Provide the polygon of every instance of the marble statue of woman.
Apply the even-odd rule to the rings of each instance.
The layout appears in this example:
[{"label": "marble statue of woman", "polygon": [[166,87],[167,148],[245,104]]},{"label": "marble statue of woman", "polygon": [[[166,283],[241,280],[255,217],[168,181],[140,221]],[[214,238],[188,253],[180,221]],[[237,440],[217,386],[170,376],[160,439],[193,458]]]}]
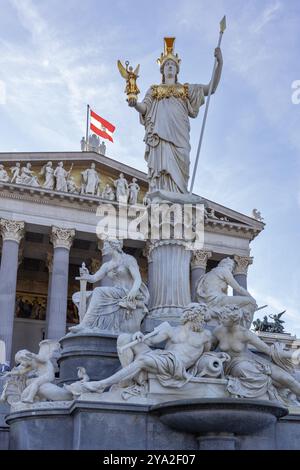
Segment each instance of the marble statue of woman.
[{"label": "marble statue of woman", "polygon": [[96,195],[98,191],[98,187],[100,183],[100,179],[98,174],[96,170],[96,166],[95,163],[91,163],[91,168],[87,169],[81,173],[83,183],[82,186],[82,193],[92,195]]},{"label": "marble statue of woman", "polygon": [[114,181],[114,185],[116,189],[116,198],[118,202],[127,203],[128,197],[128,183],[123,173],[121,173],[118,179]]},{"label": "marble statue of woman", "polygon": [[[104,263],[101,267],[94,275],[84,274],[81,276],[81,280],[85,280],[90,283],[94,283],[101,280],[108,275],[113,281],[115,285],[97,287],[92,291],[86,293],[87,297],[87,310],[80,324],[69,328],[73,332],[79,332],[92,329],[114,333],[127,332],[133,332],[139,330],[141,322],[147,312],[147,305],[149,298],[149,293],[147,288],[142,281],[136,259],[132,256],[124,253],[122,249],[122,241],[118,240],[109,240],[104,242],[104,246],[103,253],[111,256],[111,260]],[[73,301],[78,307],[80,299],[80,292],[73,294]]]},{"label": "marble statue of woman", "polygon": [[54,176],[56,179],[56,184],[55,188],[57,191],[68,192],[67,180],[71,173],[73,165],[71,165],[70,171],[66,171],[63,167],[63,162],[59,162],[54,172]]},{"label": "marble statue of woman", "polygon": [[138,195],[140,190],[140,186],[137,183],[137,179],[135,178],[133,178],[131,183],[128,185],[129,189],[129,204],[132,205],[133,205],[137,204]]},{"label": "marble statue of woman", "polygon": [[[218,346],[218,350],[227,353],[231,359],[225,366],[225,374],[229,381],[227,388],[231,394],[238,397],[249,398],[273,399],[281,400],[279,392],[283,390],[288,390],[300,398],[300,384],[293,375],[293,367],[292,356],[293,352],[283,350],[278,342],[271,346],[269,346],[265,343],[253,332],[242,326],[242,322],[244,314],[242,310],[238,306],[232,305],[228,305],[221,311],[221,325],[215,328],[213,332],[214,342],[214,346]],[[261,356],[250,351],[249,347],[255,348],[258,352],[263,353],[270,359],[268,360]]]},{"label": "marble statue of woman", "polygon": [[45,177],[45,181],[42,186],[43,188],[48,189],[54,189],[55,180],[54,179],[54,172],[51,161],[50,161],[45,165],[44,165],[40,173],[42,175]]},{"label": "marble statue of woman", "polygon": [[[197,118],[200,106],[204,104],[204,100],[208,93],[210,85],[201,85],[182,84],[178,82],[178,76],[180,65],[180,58],[173,52],[175,38],[165,38],[165,50],[159,59],[162,81],[161,85],[153,85],[148,91],[143,101],[139,102],[134,98],[128,99],[128,104],[139,112],[141,122],[145,128],[145,136],[144,140],[146,144],[145,158],[148,165],[148,180],[153,183],[153,190],[163,190],[171,192],[187,193],[187,189],[189,177],[190,157],[190,127],[189,118]],[[220,79],[222,67],[222,56],[220,48],[216,48],[215,53],[218,63],[212,89],[213,94],[216,90]]]}]

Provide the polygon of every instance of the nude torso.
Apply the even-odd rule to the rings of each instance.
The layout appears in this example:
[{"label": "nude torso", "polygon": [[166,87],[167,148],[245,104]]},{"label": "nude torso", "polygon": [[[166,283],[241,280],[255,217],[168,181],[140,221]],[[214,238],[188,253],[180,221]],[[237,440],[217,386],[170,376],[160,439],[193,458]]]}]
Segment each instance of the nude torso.
[{"label": "nude torso", "polygon": [[186,330],[180,326],[173,329],[171,338],[169,338],[164,349],[171,352],[178,356],[185,366],[187,368],[191,367],[199,358],[202,354],[204,350],[205,344],[211,340],[211,334],[207,330],[200,332],[195,332]]},{"label": "nude torso", "polygon": [[241,329],[237,331],[231,331],[224,327],[219,327],[214,331],[214,335],[218,340],[220,350],[227,353],[232,356],[238,355],[242,352],[246,351],[248,342],[245,332]]}]

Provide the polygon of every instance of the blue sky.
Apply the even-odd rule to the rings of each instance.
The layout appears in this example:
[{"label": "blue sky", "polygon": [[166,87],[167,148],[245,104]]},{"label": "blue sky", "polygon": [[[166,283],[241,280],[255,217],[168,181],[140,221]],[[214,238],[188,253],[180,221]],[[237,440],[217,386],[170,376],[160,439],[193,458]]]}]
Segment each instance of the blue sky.
[{"label": "blue sky", "polygon": [[[108,144],[107,155],[145,171],[143,133],[137,113],[126,106],[123,81],[116,68],[116,59],[129,60],[134,64],[141,63],[139,85],[142,96],[150,85],[159,82],[160,76],[156,60],[163,48],[164,35],[176,35],[176,49],[182,59],[180,82],[208,83],[213,63],[213,51],[218,38],[218,23],[226,12],[228,26],[223,41],[224,71],[218,91],[212,98],[206,132],[194,191],[203,196],[249,215],[254,207],[260,209],[266,221],[266,229],[252,244],[253,265],[249,271],[249,289],[261,304],[268,303],[273,313],[287,308],[287,330],[300,335],[300,265],[299,242],[300,176],[300,106],[292,103],[292,83],[300,78],[299,54],[300,46],[300,2],[296,0],[166,0],[154,1],[134,0],[106,2],[98,0],[0,0],[0,151],[49,151],[80,150],[79,142],[85,131],[85,115],[87,102],[101,115],[116,125],[115,144]],[[204,108],[198,118],[191,122],[192,162],[195,154]]]}]

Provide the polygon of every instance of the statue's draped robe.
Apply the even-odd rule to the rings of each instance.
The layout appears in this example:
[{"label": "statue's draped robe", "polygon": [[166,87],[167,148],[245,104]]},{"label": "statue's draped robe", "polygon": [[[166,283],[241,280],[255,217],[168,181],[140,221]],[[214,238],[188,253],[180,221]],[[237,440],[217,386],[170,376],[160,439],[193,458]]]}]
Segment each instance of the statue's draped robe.
[{"label": "statue's draped robe", "polygon": [[172,96],[166,98],[158,99],[153,97],[152,88],[149,89],[142,103],[146,106],[146,113],[140,116],[141,122],[145,127],[145,141],[146,145],[145,158],[148,164],[148,175],[152,184],[152,189],[162,189],[168,191],[186,193],[188,184],[190,160],[190,128],[189,117],[193,118],[197,117],[201,105],[204,104],[204,94],[202,85],[192,85],[188,84],[188,98],[179,98]]}]

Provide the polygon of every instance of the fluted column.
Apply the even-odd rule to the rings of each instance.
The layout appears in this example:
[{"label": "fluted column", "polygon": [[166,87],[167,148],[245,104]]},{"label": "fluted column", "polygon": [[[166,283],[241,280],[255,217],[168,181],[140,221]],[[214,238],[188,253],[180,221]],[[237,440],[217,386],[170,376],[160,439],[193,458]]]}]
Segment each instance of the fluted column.
[{"label": "fluted column", "polygon": [[[239,284],[244,288],[247,289],[247,278],[248,268],[253,262],[253,257],[244,257],[236,255],[234,257],[235,264],[236,262],[234,273],[234,277]],[[234,290],[233,295],[238,295]]]},{"label": "fluted column", "polygon": [[15,311],[16,292],[17,278],[17,274],[19,262],[19,245],[24,233],[25,223],[11,220],[1,219],[0,222],[0,230],[3,241],[0,274],[0,338],[5,342],[6,348],[6,360],[10,364],[11,356],[14,317]]},{"label": "fluted column", "polygon": [[50,339],[59,339],[65,335],[66,329],[67,298],[68,294],[68,282],[69,260],[69,253],[75,234],[75,230],[56,227],[52,227],[52,230],[50,240],[53,245],[53,267],[50,291],[50,297],[46,337]]},{"label": "fluted column", "polygon": [[46,318],[46,332],[48,328],[49,312],[50,303],[51,293],[52,275],[53,269],[53,253],[54,252],[51,251],[47,252],[46,263],[46,264],[48,271],[48,284],[47,299]]},{"label": "fluted column", "polygon": [[208,251],[200,250],[196,250],[192,252],[191,265],[191,293],[192,301],[195,301],[196,297],[196,287],[199,280],[206,272],[207,263],[208,259],[212,256],[212,252]]},{"label": "fluted column", "polygon": [[189,280],[190,274],[190,265],[191,251],[187,250],[185,241],[175,240],[161,240],[163,241],[148,242],[148,260],[149,264],[148,281],[148,286],[150,294],[149,311],[150,318],[171,319],[178,320],[183,307],[187,305],[191,302],[190,284]]}]

